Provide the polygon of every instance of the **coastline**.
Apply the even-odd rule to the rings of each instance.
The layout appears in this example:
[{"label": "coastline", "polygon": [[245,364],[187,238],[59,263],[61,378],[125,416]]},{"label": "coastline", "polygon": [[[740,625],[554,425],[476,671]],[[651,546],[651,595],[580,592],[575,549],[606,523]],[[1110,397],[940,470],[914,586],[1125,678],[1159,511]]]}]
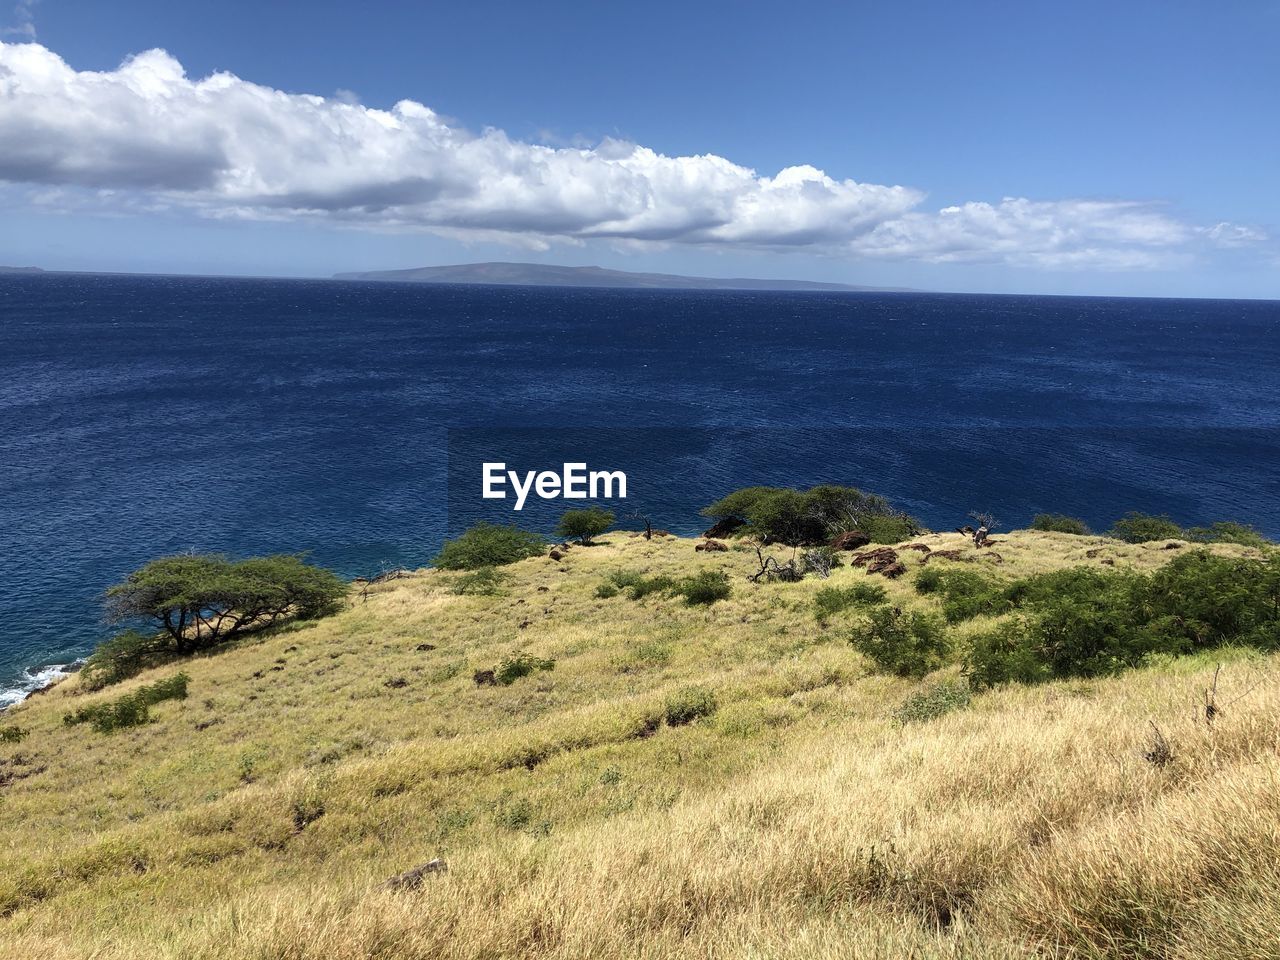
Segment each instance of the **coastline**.
[{"label": "coastline", "polygon": [[85,662],[82,657],[70,663],[62,664],[50,664],[37,667],[26,668],[15,686],[0,687],[0,713],[23,702],[31,696],[43,692],[76,673]]}]

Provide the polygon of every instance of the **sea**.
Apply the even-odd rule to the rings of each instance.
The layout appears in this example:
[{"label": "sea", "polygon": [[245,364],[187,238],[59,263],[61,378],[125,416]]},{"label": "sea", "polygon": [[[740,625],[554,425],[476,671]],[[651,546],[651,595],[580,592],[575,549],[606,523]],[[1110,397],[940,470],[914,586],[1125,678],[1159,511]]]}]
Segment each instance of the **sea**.
[{"label": "sea", "polygon": [[484,498],[482,464],[502,463],[515,472],[560,471],[566,461],[627,474],[628,498],[605,501],[623,527],[651,523],[687,535],[707,526],[698,510],[738,485],[843,483],[880,493],[936,530],[960,526],[972,511],[990,511],[1005,530],[1027,525],[1037,512],[1070,513],[1102,531],[1127,510],[1167,514],[1187,526],[1234,519],[1280,538],[1280,302],[937,294],[586,289],[67,274],[0,276],[0,707],[56,677],[112,633],[101,612],[102,591],[150,558],[190,550],[245,556],[296,551],[349,577],[429,564],[445,537],[480,518],[550,532],[560,511],[584,501]]}]

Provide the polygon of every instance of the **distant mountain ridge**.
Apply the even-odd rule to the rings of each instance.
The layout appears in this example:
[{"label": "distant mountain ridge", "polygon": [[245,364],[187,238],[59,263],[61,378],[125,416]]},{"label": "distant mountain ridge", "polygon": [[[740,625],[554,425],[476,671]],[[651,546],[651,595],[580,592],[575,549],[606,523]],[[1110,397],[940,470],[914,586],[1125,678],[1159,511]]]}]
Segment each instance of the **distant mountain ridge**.
[{"label": "distant mountain ridge", "polygon": [[904,291],[905,288],[875,287],[813,281],[740,278],[715,278],[623,271],[591,266],[584,267],[508,262],[485,262],[394,270],[339,273],[333,279],[366,281],[459,284],[524,285],[613,288],[758,290],[791,291]]},{"label": "distant mountain ridge", "polygon": [[10,266],[0,265],[0,274],[33,274],[46,272],[42,269],[34,266]]}]

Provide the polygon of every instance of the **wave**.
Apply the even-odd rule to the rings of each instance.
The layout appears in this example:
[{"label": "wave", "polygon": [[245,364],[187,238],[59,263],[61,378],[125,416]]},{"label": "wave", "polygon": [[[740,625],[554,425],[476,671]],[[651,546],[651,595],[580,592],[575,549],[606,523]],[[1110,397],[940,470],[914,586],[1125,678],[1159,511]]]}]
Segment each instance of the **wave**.
[{"label": "wave", "polygon": [[84,659],[78,659],[69,664],[54,664],[30,668],[24,670],[14,686],[0,687],[0,711],[20,703],[33,693],[55,683],[78,670],[84,663]]}]

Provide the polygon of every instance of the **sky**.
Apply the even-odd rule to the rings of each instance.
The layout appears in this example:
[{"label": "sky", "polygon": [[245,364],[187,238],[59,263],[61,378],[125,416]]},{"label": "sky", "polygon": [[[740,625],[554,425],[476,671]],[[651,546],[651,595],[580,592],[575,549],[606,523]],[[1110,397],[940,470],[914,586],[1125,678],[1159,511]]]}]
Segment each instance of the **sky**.
[{"label": "sky", "polygon": [[0,264],[79,270],[304,276],[486,260],[520,260],[716,276],[780,277],[959,291],[1280,298],[1280,0],[864,3],[650,2],[640,3],[241,2],[185,4],[147,0],[0,0]]}]

